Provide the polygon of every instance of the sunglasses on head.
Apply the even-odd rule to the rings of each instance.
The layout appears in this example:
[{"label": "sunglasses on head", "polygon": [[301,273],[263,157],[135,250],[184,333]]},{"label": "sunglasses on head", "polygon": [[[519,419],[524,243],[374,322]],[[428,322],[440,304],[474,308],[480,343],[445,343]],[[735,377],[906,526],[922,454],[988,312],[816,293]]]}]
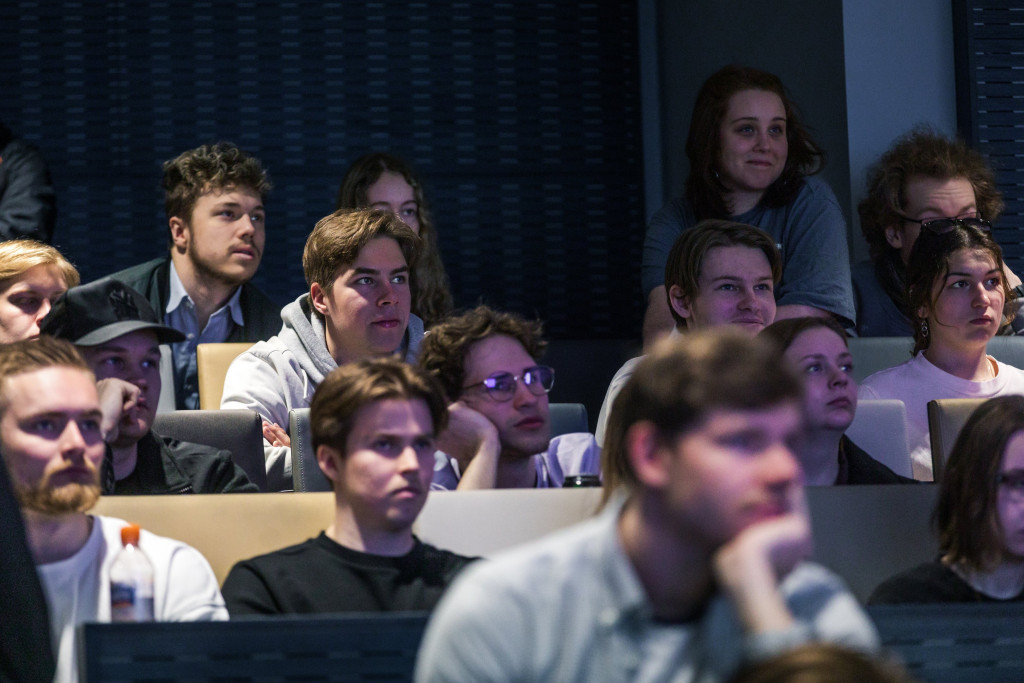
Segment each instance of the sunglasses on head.
[{"label": "sunglasses on head", "polygon": [[899,214],[901,219],[905,221],[919,224],[922,230],[937,234],[943,234],[951,231],[956,227],[974,228],[989,232],[991,231],[991,223],[988,221],[979,217],[955,218],[951,217],[915,219]]}]

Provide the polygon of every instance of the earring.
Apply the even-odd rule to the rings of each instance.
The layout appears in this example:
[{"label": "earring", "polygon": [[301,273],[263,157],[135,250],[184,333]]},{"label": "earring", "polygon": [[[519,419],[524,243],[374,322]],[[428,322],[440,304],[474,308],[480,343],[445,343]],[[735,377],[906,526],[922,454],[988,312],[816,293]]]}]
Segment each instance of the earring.
[{"label": "earring", "polygon": [[920,327],[920,332],[922,337],[928,337],[929,333],[929,328],[927,320],[922,320]]}]

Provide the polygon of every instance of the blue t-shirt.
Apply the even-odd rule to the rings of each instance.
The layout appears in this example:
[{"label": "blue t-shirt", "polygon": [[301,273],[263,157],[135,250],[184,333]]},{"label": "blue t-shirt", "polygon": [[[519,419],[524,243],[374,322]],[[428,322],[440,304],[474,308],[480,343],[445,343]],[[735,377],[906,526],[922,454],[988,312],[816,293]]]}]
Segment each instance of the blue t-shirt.
[{"label": "blue t-shirt", "polygon": [[[778,208],[767,208],[760,204],[749,211],[731,218],[737,222],[757,226],[772,236],[782,256],[783,268],[782,279],[775,291],[777,305],[806,305],[835,313],[851,323],[855,318],[845,220],[833,192],[824,181],[812,177],[804,179],[804,185],[792,203]],[[695,226],[698,222],[686,198],[678,197],[669,202],[652,218],[645,237],[643,252],[642,283],[645,294],[664,283],[665,267],[669,252],[676,238],[685,230]]]}]

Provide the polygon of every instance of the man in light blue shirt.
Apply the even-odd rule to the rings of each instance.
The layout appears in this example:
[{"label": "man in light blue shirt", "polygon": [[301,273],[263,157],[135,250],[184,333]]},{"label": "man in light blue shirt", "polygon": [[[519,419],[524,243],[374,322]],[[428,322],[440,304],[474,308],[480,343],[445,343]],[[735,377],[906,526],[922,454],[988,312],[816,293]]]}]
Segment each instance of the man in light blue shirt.
[{"label": "man in light blue shirt", "polygon": [[872,624],[839,579],[822,567],[804,561],[812,545],[799,465],[793,451],[803,432],[800,379],[778,363],[769,343],[729,328],[696,332],[662,342],[640,362],[616,401],[602,460],[606,497],[613,499],[597,518],[466,569],[439,604],[425,633],[416,668],[416,681],[726,681],[743,665],[816,639],[866,650],[878,648]]}]

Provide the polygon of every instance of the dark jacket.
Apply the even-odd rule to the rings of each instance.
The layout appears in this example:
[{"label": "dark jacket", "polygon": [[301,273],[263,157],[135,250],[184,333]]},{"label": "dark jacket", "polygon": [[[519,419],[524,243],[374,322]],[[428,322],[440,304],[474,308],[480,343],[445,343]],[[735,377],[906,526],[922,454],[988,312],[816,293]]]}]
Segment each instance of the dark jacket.
[{"label": "dark jacket", "polygon": [[[234,327],[226,342],[254,342],[268,339],[281,329],[280,307],[251,283],[242,284],[239,300],[244,322],[244,327]],[[165,257],[152,260],[117,272],[107,276],[121,281],[144,295],[157,314],[159,322],[163,323],[164,313],[168,302],[170,286],[170,257]]]},{"label": "dark jacket", "polygon": [[0,457],[0,537],[3,545],[0,554],[0,681],[17,681],[51,683],[55,672],[55,662],[51,646],[51,635],[46,600],[27,541],[21,513],[4,463]]},{"label": "dark jacket", "polygon": [[138,457],[135,469],[127,478],[117,481],[114,487],[113,495],[141,495],[240,492],[258,492],[257,486],[250,481],[240,467],[232,462],[229,452],[201,444],[180,441],[157,435],[152,430],[138,442]]},{"label": "dark jacket", "polygon": [[55,193],[46,163],[37,149],[15,136],[0,122],[0,239],[6,240],[22,238],[31,238],[48,243],[52,241],[56,214]]},{"label": "dark jacket", "polygon": [[[255,342],[268,339],[278,333],[282,326],[279,307],[262,292],[250,283],[241,285],[239,300],[244,326],[233,326],[225,342]],[[159,322],[164,323],[164,314],[169,298],[171,261],[169,257],[149,261],[107,276],[123,282],[145,296],[157,315]],[[173,397],[174,407],[179,410],[194,406],[187,403],[187,394],[196,395],[197,383],[194,365],[189,368],[175,368],[171,354],[165,353],[161,363],[161,375],[163,386],[161,394],[161,405],[168,405]]]},{"label": "dark jacket", "polygon": [[873,458],[844,435],[841,440],[840,451],[840,473],[836,481],[837,485],[918,483],[916,480],[897,474],[885,465]]}]

